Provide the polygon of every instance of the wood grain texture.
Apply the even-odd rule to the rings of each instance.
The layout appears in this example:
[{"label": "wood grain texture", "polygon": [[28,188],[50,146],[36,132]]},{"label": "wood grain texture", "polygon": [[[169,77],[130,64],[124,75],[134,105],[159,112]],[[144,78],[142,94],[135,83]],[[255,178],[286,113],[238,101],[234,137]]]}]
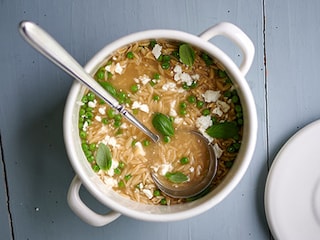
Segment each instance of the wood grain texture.
[{"label": "wood grain texture", "polygon": [[[310,53],[312,60],[316,59],[316,40],[291,39],[303,25],[291,14],[298,14],[298,5],[289,6],[289,2],[279,3],[270,0],[222,1],[165,0],[161,1],[138,0],[140,1],[111,0],[79,1],[0,0],[0,7],[0,70],[2,74],[0,92],[0,127],[5,168],[1,173],[1,184],[5,184],[3,180],[4,170],[7,175],[13,234],[9,233],[11,222],[2,213],[0,218],[1,236],[17,239],[160,239],[192,240],[213,239],[271,239],[264,214],[263,199],[264,186],[268,168],[268,147],[272,154],[277,147],[292,131],[291,127],[297,123],[302,124],[308,119],[317,118],[315,105],[307,105],[317,99],[315,93],[310,100],[302,94],[312,90],[317,85],[315,76],[316,62],[310,63],[313,70],[302,73],[303,67],[290,72],[290,66],[286,65],[283,73],[279,68],[285,60],[294,61],[290,56],[304,55],[297,61],[307,68],[306,58]],[[259,135],[256,150],[251,164],[245,176],[235,190],[220,204],[206,213],[188,220],[171,223],[151,223],[139,221],[123,216],[108,226],[95,228],[84,223],[75,216],[66,204],[66,194],[74,173],[70,165],[64,148],[62,132],[62,120],[64,103],[71,84],[71,78],[59,70],[36,52],[22,40],[17,31],[18,22],[25,19],[35,21],[53,35],[80,63],[84,64],[100,49],[107,44],[127,34],[148,29],[164,28],[181,30],[194,34],[199,34],[209,27],[221,21],[229,21],[239,26],[252,40],[256,48],[256,55],[251,69],[246,78],[252,90],[257,105],[259,125]],[[292,78],[297,75],[311,81],[302,85],[298,113],[285,107],[291,101],[298,88],[293,86],[289,90],[289,97],[284,99],[276,81],[278,76],[284,79],[280,86],[283,90],[288,80],[288,72]],[[241,59],[241,52],[229,41],[221,38],[211,40],[229,55],[238,64]],[[304,110],[306,104],[309,111],[297,122],[291,122],[289,126],[285,121],[277,122],[278,110],[285,110],[293,119]],[[88,205],[99,212],[109,211],[82,188],[81,196]],[[302,47],[296,52],[300,40],[304,44],[311,43],[312,50],[307,54]],[[6,191],[1,187],[0,204],[5,202]],[[268,76],[264,64],[265,46],[267,51]],[[278,45],[279,39],[287,39],[291,45],[285,43]],[[312,16],[308,16],[308,20],[304,19],[304,23],[315,20]],[[287,25],[293,23],[297,24],[288,30]],[[264,17],[264,1],[267,9]],[[264,34],[264,18],[267,28]],[[284,19],[280,10],[287,14]],[[307,34],[311,37],[312,31],[308,30]],[[303,7],[300,11],[307,14]],[[279,98],[284,101],[279,105]],[[7,211],[2,206],[0,211]],[[272,142],[267,138],[270,134]]]}]

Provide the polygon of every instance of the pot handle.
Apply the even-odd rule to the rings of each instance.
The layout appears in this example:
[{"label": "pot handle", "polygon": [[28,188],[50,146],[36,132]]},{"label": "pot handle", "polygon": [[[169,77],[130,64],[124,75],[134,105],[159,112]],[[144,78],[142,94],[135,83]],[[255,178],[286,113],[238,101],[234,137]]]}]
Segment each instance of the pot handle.
[{"label": "pot handle", "polygon": [[240,29],[238,27],[231,23],[227,22],[222,22],[208,29],[198,36],[206,41],[207,41],[216,36],[221,35],[233,41],[241,50],[243,54],[243,58],[242,63],[241,63],[239,68],[243,75],[245,76],[249,70],[253,62],[255,49],[253,44],[249,37]]},{"label": "pot handle", "polygon": [[117,219],[117,218],[121,216],[121,214],[117,212],[113,211],[111,211],[108,213],[104,215],[99,214],[95,212],[85,205],[81,199],[79,195],[79,191],[82,183],[78,176],[76,175],[73,179],[70,185],[68,192],[67,200],[69,206],[76,215],[82,220],[90,225],[98,227],[106,225]]}]

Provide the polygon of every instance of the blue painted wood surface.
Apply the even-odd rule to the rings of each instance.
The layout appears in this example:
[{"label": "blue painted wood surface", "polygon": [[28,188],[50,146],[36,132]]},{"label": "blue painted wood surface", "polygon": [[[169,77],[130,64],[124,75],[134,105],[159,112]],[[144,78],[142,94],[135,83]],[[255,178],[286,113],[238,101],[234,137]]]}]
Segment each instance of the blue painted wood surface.
[{"label": "blue painted wood surface", "polygon": [[[269,167],[276,153],[287,139],[301,127],[320,117],[318,90],[320,86],[317,74],[320,51],[319,40],[319,18],[320,2],[315,0],[305,2],[294,0],[247,0],[243,1],[205,0],[152,1],[146,0],[133,1],[117,0],[70,1],[30,0],[0,0],[0,70],[1,74],[0,101],[1,158],[0,177],[0,239],[157,239],[194,240],[211,239],[272,239],[265,218],[263,198],[265,183]],[[171,223],[150,223],[131,219],[123,216],[108,226],[97,228],[89,226],[76,217],[66,204],[66,196],[69,185],[74,173],[68,160],[63,143],[62,128],[63,107],[71,84],[71,78],[58,69],[24,42],[18,33],[17,27],[20,20],[31,20],[39,24],[54,36],[80,63],[84,64],[102,47],[120,37],[140,30],[163,28],[182,30],[194,34],[199,34],[210,26],[222,21],[229,21],[239,26],[252,40],[256,48],[256,55],[251,69],[246,77],[252,90],[257,105],[259,125],[258,140],[255,153],[248,171],[238,186],[223,202],[206,213],[188,220]],[[240,60],[240,51],[229,42],[219,38],[212,41],[231,56],[237,64]],[[82,189],[81,194],[88,205],[98,211],[103,212],[108,210]]]}]

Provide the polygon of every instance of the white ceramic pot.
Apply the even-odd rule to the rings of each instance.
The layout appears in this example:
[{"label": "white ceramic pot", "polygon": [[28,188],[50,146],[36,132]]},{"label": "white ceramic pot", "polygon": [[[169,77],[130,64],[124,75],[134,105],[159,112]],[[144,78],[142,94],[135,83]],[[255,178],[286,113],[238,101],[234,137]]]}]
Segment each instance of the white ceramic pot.
[{"label": "white ceramic pot", "polygon": [[[233,81],[235,85],[243,107],[244,121],[243,141],[236,160],[230,171],[221,183],[213,190],[203,197],[195,201],[173,206],[163,206],[147,205],[135,202],[122,197],[117,193],[112,190],[106,188],[105,185],[91,168],[82,150],[79,136],[78,125],[78,118],[79,106],[75,103],[81,99],[85,89],[81,84],[75,81],[70,91],[65,108],[64,119],[64,136],[67,152],[71,163],[76,173],[76,175],[70,186],[68,194],[68,203],[72,210],[84,221],[93,226],[102,226],[107,224],[118,218],[122,214],[139,220],[165,222],[186,219],[202,213],[208,210],[223,200],[235,187],[239,182],[245,173],[251,160],[255,148],[257,133],[257,119],[255,103],[250,89],[244,77],[248,71],[252,63],[254,56],[254,47],[251,41],[239,28],[232,24],[223,22],[214,26],[198,36],[179,31],[169,30],[152,30],[135,33],[122,38],[106,46],[100,51],[86,64],[85,69],[87,72],[93,75],[97,69],[103,65],[106,58],[117,49],[133,42],[148,39],[170,39],[188,43],[198,48],[203,50],[223,64],[228,74]],[[221,35],[232,40],[243,51],[243,58],[239,68],[223,51],[208,41],[212,38]],[[95,212],[86,206],[80,198],[79,193],[79,189],[82,184],[99,201],[111,210],[108,214],[103,215]]]}]

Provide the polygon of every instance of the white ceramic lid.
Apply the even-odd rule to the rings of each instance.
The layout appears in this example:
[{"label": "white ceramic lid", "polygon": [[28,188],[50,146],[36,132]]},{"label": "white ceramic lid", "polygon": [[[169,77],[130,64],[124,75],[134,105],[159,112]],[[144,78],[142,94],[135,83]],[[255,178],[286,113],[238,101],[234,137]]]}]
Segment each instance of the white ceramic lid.
[{"label": "white ceramic lid", "polygon": [[315,239],[320,240],[320,119],[308,125],[297,133],[285,144],[277,155],[271,167],[267,180],[265,192],[265,207],[268,223],[273,236],[277,239],[285,240],[304,239],[312,240]]}]

